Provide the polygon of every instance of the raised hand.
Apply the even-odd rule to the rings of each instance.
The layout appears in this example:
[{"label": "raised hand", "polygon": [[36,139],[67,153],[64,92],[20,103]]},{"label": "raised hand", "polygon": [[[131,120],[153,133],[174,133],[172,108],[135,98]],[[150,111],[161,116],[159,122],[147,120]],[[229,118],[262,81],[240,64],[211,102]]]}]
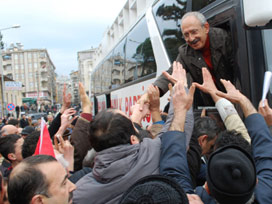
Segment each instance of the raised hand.
[{"label": "raised hand", "polygon": [[64,84],[63,91],[63,98],[61,99],[63,99],[62,103],[63,101],[62,106],[60,112],[61,113],[62,113],[71,106],[71,102],[72,96],[69,92],[69,94],[66,94],[66,84]]},{"label": "raised hand", "polygon": [[92,111],[92,104],[90,100],[85,91],[83,84],[80,81],[79,84],[79,91],[80,97],[82,104],[82,112],[85,113],[91,113]]},{"label": "raised hand", "polygon": [[215,102],[221,98],[215,94],[219,90],[216,87],[212,77],[210,73],[207,68],[202,68],[203,83],[202,85],[198,83],[194,82],[193,85],[194,83],[196,87],[205,93],[210,94],[213,99]]},{"label": "raised hand", "polygon": [[151,84],[148,88],[147,93],[148,93],[149,103],[149,109],[151,112],[156,111],[160,112],[160,95],[158,87],[155,86]]},{"label": "raised hand", "polygon": [[186,72],[181,63],[174,61],[173,64],[173,71],[171,75],[167,72],[164,71],[163,74],[168,80],[175,84],[176,83],[179,81],[183,81],[184,82],[184,86],[188,87],[187,86],[187,83]]},{"label": "raised hand", "polygon": [[272,124],[272,109],[269,107],[267,99],[265,99],[264,103],[264,107],[263,105],[263,101],[261,100],[259,104],[258,112],[263,116],[268,126],[271,126]]}]

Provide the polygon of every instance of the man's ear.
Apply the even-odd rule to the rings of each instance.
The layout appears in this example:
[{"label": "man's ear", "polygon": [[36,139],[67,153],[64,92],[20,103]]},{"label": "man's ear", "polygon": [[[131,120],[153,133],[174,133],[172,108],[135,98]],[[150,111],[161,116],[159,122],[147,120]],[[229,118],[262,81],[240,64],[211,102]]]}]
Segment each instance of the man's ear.
[{"label": "man's ear", "polygon": [[198,137],[198,141],[200,146],[202,146],[207,138],[209,136],[205,135],[200,135],[202,136]]},{"label": "man's ear", "polygon": [[130,141],[132,145],[137,144],[139,144],[139,139],[136,137],[138,136],[132,135],[131,134]]},{"label": "man's ear", "polygon": [[13,153],[9,153],[7,156],[10,161],[15,161],[16,159],[16,155]]},{"label": "man's ear", "polygon": [[204,25],[205,30],[206,34],[208,34],[210,29],[209,23],[207,21]]},{"label": "man's ear", "polygon": [[43,204],[44,203],[43,200],[43,196],[38,194],[39,195],[34,195],[36,196],[32,197],[31,202],[31,204]]}]

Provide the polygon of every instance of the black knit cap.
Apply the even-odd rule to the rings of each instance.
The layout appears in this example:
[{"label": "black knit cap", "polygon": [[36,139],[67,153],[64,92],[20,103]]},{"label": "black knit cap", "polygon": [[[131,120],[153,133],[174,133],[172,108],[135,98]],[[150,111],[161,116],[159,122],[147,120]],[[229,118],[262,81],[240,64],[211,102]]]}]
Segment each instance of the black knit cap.
[{"label": "black knit cap", "polygon": [[213,197],[221,204],[243,204],[247,202],[251,197],[254,191],[256,183],[256,170],[254,161],[251,155],[244,150],[240,147],[235,145],[228,145],[217,150],[211,155],[208,161],[207,172],[207,183],[210,191]]},{"label": "black knit cap", "polygon": [[143,178],[138,181],[129,188],[123,195],[121,199],[120,204],[167,204],[171,203],[176,204],[189,204],[186,194],[176,181],[171,178],[165,176],[157,175],[152,175]]}]

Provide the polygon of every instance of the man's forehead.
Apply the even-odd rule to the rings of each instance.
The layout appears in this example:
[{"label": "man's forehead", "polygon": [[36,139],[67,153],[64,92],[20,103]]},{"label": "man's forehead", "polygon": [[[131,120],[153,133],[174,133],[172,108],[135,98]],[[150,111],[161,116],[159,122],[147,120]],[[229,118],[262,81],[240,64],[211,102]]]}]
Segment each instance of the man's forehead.
[{"label": "man's forehead", "polygon": [[44,163],[37,165],[37,168],[41,170],[44,175],[46,175],[47,178],[49,182],[56,180],[56,178],[64,179],[62,178],[67,174],[66,171],[61,164],[57,161],[53,161],[51,162]]}]

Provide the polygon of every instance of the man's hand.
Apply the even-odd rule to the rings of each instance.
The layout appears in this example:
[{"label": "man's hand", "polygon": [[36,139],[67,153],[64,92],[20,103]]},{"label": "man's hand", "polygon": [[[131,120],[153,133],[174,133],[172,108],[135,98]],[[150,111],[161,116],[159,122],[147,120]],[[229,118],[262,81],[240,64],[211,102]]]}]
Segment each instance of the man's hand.
[{"label": "man's hand", "polygon": [[178,82],[174,87],[173,102],[174,109],[174,113],[176,113],[180,111],[185,111],[189,110],[193,102],[193,98],[195,90],[195,85],[192,85],[189,90],[189,91],[188,95],[185,90],[184,85],[182,82]]},{"label": "man's hand", "polygon": [[272,126],[272,109],[269,107],[267,99],[265,99],[264,102],[264,108],[263,105],[263,101],[261,100],[259,104],[258,112],[263,116],[268,126]]},{"label": "man's hand", "polygon": [[80,81],[79,83],[79,91],[80,97],[82,104],[82,112],[85,113],[92,113],[92,104],[90,100],[85,91],[83,84]]},{"label": "man's hand", "polygon": [[227,92],[228,93],[224,93],[220,91],[217,91],[216,94],[221,97],[223,97],[234,103],[238,103],[241,107],[245,116],[246,117],[247,117],[252,114],[257,112],[253,105],[251,103],[249,99],[245,96],[237,89],[235,87],[229,80],[227,81],[223,79],[220,80],[224,86]]},{"label": "man's hand", "polygon": [[203,84],[201,85],[198,83],[194,82],[193,84],[195,84],[197,88],[198,88],[205,93],[210,94],[214,101],[215,102],[216,102],[221,98],[215,94],[218,90],[215,85],[212,77],[210,73],[207,69],[208,68],[202,68]]},{"label": "man's hand", "polygon": [[172,131],[184,131],[184,129],[186,114],[187,110],[189,110],[193,102],[193,98],[195,90],[195,85],[192,85],[189,90],[189,91],[188,95],[185,90],[184,85],[182,81],[181,81],[177,83],[176,83],[174,87],[173,99],[174,113],[174,118],[172,122],[169,130]]},{"label": "man's hand", "polygon": [[143,107],[142,112],[140,109],[140,104],[136,104],[132,106],[131,107],[132,115],[130,117],[131,121],[136,123],[140,125],[141,127],[141,121],[145,118],[148,113],[149,115],[149,104],[144,104]]},{"label": "man's hand", "polygon": [[71,118],[71,115],[72,117],[75,113],[76,115],[76,110],[72,108],[69,108],[68,110],[67,108],[61,116],[61,125],[60,129],[64,130],[65,131],[76,117],[77,116],[75,116]]},{"label": "man's hand", "polygon": [[71,104],[72,95],[69,93],[70,94],[66,94],[66,84],[64,84],[63,91],[63,101],[62,106],[60,111],[61,115],[65,110],[69,108]]},{"label": "man's hand", "polygon": [[61,134],[56,134],[54,137],[54,139],[55,149],[62,154],[63,154],[64,159],[69,163],[68,168],[69,171],[73,171],[74,170],[73,165],[74,167],[74,148],[71,144],[69,140],[64,140]]},{"label": "man's hand", "polygon": [[147,92],[148,94],[149,102],[150,106],[149,104],[149,110],[152,112],[156,111],[160,112],[160,95],[158,87],[151,84],[148,88]]},{"label": "man's hand", "polygon": [[142,111],[144,110],[144,104],[149,104],[149,100],[148,93],[147,92],[143,94],[137,102],[138,105],[139,103],[139,110]]},{"label": "man's hand", "polygon": [[179,81],[183,81],[185,87],[187,87],[187,83],[186,72],[181,63],[174,61],[173,64],[173,71],[171,76],[168,72],[165,72],[164,70],[163,74],[166,78],[174,84],[178,82]]}]

